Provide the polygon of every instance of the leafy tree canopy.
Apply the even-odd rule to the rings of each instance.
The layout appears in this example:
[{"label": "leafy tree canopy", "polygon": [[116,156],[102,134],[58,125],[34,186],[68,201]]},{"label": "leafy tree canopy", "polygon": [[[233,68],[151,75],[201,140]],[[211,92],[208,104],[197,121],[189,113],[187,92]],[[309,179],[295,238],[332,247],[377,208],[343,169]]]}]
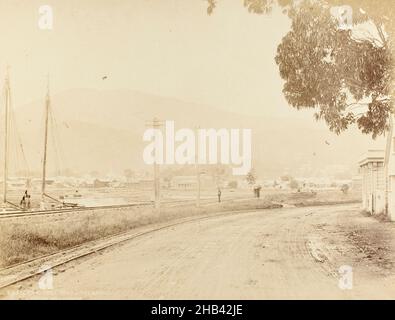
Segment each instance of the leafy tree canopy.
[{"label": "leafy tree canopy", "polygon": [[[338,134],[355,122],[363,133],[371,134],[375,137],[385,132],[388,128],[392,105],[391,95],[392,91],[393,53],[392,41],[394,32],[394,23],[391,19],[395,14],[395,7],[392,0],[383,0],[379,3],[369,0],[244,0],[244,5],[251,13],[262,14],[269,13],[276,6],[281,7],[292,21],[291,28],[278,47],[275,60],[279,67],[280,75],[284,81],[283,93],[289,104],[297,109],[312,108],[316,111],[315,118],[324,120],[332,131]],[[353,29],[339,29],[339,21],[332,15],[331,8],[343,5],[351,6]],[[210,15],[217,4],[217,0],[208,0],[209,5],[208,12]]]}]

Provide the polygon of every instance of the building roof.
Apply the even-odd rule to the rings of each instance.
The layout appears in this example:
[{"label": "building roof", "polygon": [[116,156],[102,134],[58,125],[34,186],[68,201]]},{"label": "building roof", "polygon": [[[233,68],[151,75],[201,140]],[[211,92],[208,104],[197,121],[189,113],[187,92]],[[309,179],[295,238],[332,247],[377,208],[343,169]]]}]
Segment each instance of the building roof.
[{"label": "building roof", "polygon": [[366,163],[375,162],[384,162],[385,155],[385,151],[383,150],[368,150],[360,159],[358,163],[360,167],[361,166],[368,164]]},{"label": "building roof", "polygon": [[197,177],[195,176],[175,176],[171,178],[171,182],[174,183],[197,183]]}]

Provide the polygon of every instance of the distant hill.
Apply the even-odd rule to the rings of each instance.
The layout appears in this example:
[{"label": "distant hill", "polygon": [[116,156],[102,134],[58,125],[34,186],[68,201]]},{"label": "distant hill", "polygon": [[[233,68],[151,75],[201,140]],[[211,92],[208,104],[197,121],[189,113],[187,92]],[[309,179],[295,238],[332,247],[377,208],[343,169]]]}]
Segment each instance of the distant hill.
[{"label": "distant hill", "polygon": [[[304,170],[311,174],[320,174],[322,170],[331,166],[341,165],[351,170],[356,168],[356,160],[372,143],[370,138],[352,130],[340,136],[336,136],[328,130],[324,124],[315,122],[310,115],[290,117],[278,117],[274,116],[254,117],[227,112],[220,109],[182,101],[177,99],[152,95],[134,91],[124,90],[102,91],[91,89],[76,89],[51,95],[55,118],[59,144],[63,153],[59,152],[59,161],[56,160],[52,139],[54,134],[50,132],[49,157],[49,170],[70,168],[82,172],[94,171],[122,173],[125,168],[152,170],[148,166],[144,166],[142,159],[143,142],[142,137],[147,122],[155,116],[163,120],[174,120],[177,128],[200,126],[202,128],[253,128],[253,153],[254,165],[260,176],[270,178],[286,172],[293,174],[303,174]],[[43,146],[44,100],[14,107],[18,127],[30,167],[34,170],[39,170]]]}]

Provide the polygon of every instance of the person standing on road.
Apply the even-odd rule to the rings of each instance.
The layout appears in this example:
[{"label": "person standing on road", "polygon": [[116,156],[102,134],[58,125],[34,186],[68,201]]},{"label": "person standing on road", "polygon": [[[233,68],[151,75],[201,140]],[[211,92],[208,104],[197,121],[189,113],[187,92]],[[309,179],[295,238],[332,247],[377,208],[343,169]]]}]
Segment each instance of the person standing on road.
[{"label": "person standing on road", "polygon": [[27,209],[30,210],[31,208],[31,199],[29,198],[31,198],[30,194],[28,195],[27,196]]},{"label": "person standing on road", "polygon": [[256,197],[259,198],[260,198],[260,192],[262,187],[259,185],[257,185],[256,188]]},{"label": "person standing on road", "polygon": [[20,207],[21,205],[22,209],[25,209],[26,207],[26,201],[25,196],[24,194],[20,202]]},{"label": "person standing on road", "polygon": [[218,202],[221,202],[221,190],[222,189],[218,188]]}]

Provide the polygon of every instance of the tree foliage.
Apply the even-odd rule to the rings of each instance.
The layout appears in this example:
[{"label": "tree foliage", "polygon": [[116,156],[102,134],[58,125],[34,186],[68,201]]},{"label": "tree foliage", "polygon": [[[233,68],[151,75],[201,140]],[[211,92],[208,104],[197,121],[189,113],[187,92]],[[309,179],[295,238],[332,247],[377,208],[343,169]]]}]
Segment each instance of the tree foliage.
[{"label": "tree foliage", "polygon": [[[279,44],[275,60],[279,68],[280,75],[284,81],[283,93],[289,104],[297,109],[312,108],[316,111],[315,118],[324,120],[332,131],[338,134],[355,123],[363,133],[370,134],[374,137],[385,132],[388,127],[392,108],[392,96],[393,50],[392,41],[394,33],[394,23],[391,19],[395,14],[395,7],[392,0],[382,0],[379,4],[374,1],[367,0],[244,0],[244,5],[251,13],[262,14],[269,13],[276,6],[281,7],[291,20],[291,29]],[[352,8],[353,29],[341,29],[337,20],[331,13],[332,7],[346,4]],[[208,0],[212,4],[211,11],[216,7],[216,0]]]},{"label": "tree foliage", "polygon": [[323,119],[332,131],[339,133],[348,128],[350,124],[357,123],[359,128],[365,133],[370,133],[374,137],[384,132],[388,126],[388,120],[391,109],[391,102],[389,98],[391,81],[392,65],[391,53],[388,46],[378,46],[366,39],[355,39],[351,30],[339,29],[337,22],[330,13],[330,8],[319,3],[312,3],[306,0],[293,16],[291,30],[283,39],[277,50],[276,62],[279,67],[280,75],[285,81],[283,92],[289,104],[296,108],[314,108],[316,119]]},{"label": "tree foliage", "polygon": [[250,170],[247,175],[246,178],[247,183],[250,185],[252,185],[256,183],[256,176],[254,170]]}]

